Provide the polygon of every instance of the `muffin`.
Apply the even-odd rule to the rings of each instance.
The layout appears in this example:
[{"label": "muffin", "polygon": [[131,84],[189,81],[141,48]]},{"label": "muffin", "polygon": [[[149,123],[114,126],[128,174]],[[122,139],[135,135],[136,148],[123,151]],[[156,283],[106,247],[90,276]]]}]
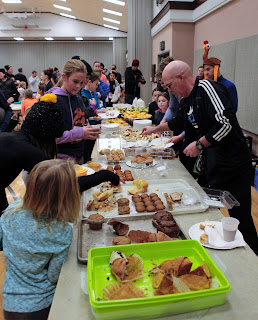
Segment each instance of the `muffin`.
[{"label": "muffin", "polygon": [[98,230],[102,229],[102,227],[104,220],[104,216],[101,215],[97,213],[93,213],[95,214],[91,214],[88,218],[88,221],[90,229],[94,230]]},{"label": "muffin", "polygon": [[126,206],[122,206],[124,207],[118,207],[118,211],[119,215],[130,214],[130,207]]},{"label": "muffin", "polygon": [[121,170],[121,166],[119,165],[115,165],[114,169],[117,170]]}]

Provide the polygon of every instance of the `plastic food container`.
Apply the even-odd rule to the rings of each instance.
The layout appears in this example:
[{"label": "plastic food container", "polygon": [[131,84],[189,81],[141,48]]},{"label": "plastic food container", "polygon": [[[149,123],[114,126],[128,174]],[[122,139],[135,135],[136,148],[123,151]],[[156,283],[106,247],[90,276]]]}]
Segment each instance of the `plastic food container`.
[{"label": "plastic food container", "polygon": [[[212,307],[223,304],[226,299],[226,293],[230,290],[230,286],[224,275],[211,258],[207,252],[197,240],[185,240],[183,241],[159,242],[153,243],[135,244],[98,248],[91,249],[88,256],[88,266],[87,273],[90,304],[94,315],[98,320],[135,319],[145,318],[149,319],[198,310]],[[205,262],[211,271],[212,277],[217,279],[220,287],[203,290],[159,296],[150,296],[153,290],[152,283],[152,276],[148,276],[148,271],[154,267],[153,263],[159,264],[166,259],[172,259],[179,256],[187,256],[193,263],[192,269],[193,269]],[[112,276],[109,264],[109,257],[113,250],[118,250],[122,252],[127,256],[134,253],[139,255],[144,261],[144,270],[146,271],[144,277],[134,282],[134,284],[140,287],[149,296],[144,298],[109,301],[104,301],[102,291],[105,286],[116,281]]]},{"label": "plastic food container", "polygon": [[212,207],[223,207],[228,209],[232,209],[235,206],[240,206],[240,204],[233,196],[230,192],[222,190],[206,188],[201,188],[203,189],[205,193],[201,193],[202,198],[204,199],[205,203]]}]

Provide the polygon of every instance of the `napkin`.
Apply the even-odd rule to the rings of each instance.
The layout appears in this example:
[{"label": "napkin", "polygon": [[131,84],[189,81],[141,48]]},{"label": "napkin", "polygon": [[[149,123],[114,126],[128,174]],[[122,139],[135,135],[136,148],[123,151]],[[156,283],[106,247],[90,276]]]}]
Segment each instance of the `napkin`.
[{"label": "napkin", "polygon": [[237,247],[246,246],[242,233],[238,230],[236,234],[235,240],[230,242],[224,241],[223,237],[222,222],[217,222],[214,228],[207,226],[205,227],[205,231],[208,236],[208,240],[209,244],[214,246],[214,247],[226,249],[231,249]]}]

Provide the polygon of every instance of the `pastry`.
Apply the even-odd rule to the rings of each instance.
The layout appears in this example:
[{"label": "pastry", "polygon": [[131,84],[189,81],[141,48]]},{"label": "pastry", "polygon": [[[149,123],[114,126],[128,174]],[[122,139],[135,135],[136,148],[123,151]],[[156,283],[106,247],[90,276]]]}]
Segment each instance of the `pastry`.
[{"label": "pastry", "polygon": [[107,158],[107,162],[110,163],[113,161],[113,156],[112,155],[108,155]]},{"label": "pastry", "polygon": [[177,201],[181,201],[181,195],[183,195],[177,192],[174,192],[170,194],[170,196],[172,200],[172,201],[177,202]]},{"label": "pastry", "polygon": [[132,299],[146,297],[146,296],[141,289],[132,283],[125,283],[127,284],[119,283],[111,283],[106,286],[103,290],[103,295],[106,300],[113,300],[128,299]]},{"label": "pastry", "polygon": [[139,196],[143,199],[146,198],[149,198],[148,194],[143,194]]},{"label": "pastry", "polygon": [[163,211],[159,212],[155,214],[154,213],[153,220],[155,220],[158,224],[162,221],[174,221],[173,215],[170,212],[166,211]]},{"label": "pastry", "polygon": [[127,191],[131,194],[133,194],[147,192],[148,187],[148,183],[144,180],[137,179],[133,181],[133,185],[135,185]]},{"label": "pastry", "polygon": [[141,199],[139,195],[137,194],[136,194],[132,196],[132,201],[134,201],[136,199]]},{"label": "pastry", "polygon": [[[150,206],[147,206],[146,210],[149,212],[154,212],[155,211],[155,207],[152,205],[148,205]],[[162,231],[161,229],[160,231]]]},{"label": "pastry", "polygon": [[165,208],[166,207],[162,204],[158,204],[156,207],[157,210],[164,210]]},{"label": "pastry", "polygon": [[153,196],[151,199],[153,200],[151,201],[155,201],[154,202],[158,200],[159,200],[161,199],[157,196]]},{"label": "pastry", "polygon": [[106,170],[108,170],[112,172],[114,172],[114,170],[112,166],[107,166]]},{"label": "pastry", "polygon": [[170,210],[173,210],[173,205],[174,203],[169,196],[168,193],[164,193],[164,195],[166,199],[168,207]]},{"label": "pastry", "polygon": [[153,206],[153,202],[150,200],[149,200],[144,203],[146,207],[151,206]]},{"label": "pastry", "polygon": [[122,245],[129,244],[131,243],[131,239],[129,237],[125,236],[118,236],[114,238],[113,239],[113,244],[116,245]]},{"label": "pastry", "polygon": [[119,165],[115,165],[114,169],[117,170],[121,170],[121,166]]},{"label": "pastry", "polygon": [[122,236],[126,235],[127,234],[129,230],[129,226],[121,221],[117,219],[113,218],[112,218],[107,221],[108,226],[109,225],[112,225],[114,230],[117,235]]},{"label": "pastry", "polygon": [[152,199],[152,197],[156,197],[159,196],[155,193],[152,193],[149,195]]},{"label": "pastry", "polygon": [[118,210],[119,215],[130,214],[130,207],[126,206],[122,206],[124,207],[119,207]]},{"label": "pastry", "polygon": [[129,199],[125,198],[121,198],[117,200],[118,207],[128,206],[129,204]]},{"label": "pastry", "polygon": [[143,205],[144,203],[141,198],[136,198],[134,199],[133,200],[133,201],[135,204],[139,202],[141,202]]},{"label": "pastry", "polygon": [[144,231],[140,230],[131,230],[128,235],[130,238],[132,242],[139,243],[143,243],[148,242],[148,239],[151,233],[151,232]]},{"label": "pastry", "polygon": [[91,168],[95,171],[100,171],[98,170],[102,169],[102,165],[96,162],[91,161],[87,163],[89,165],[87,166]]},{"label": "pastry", "polygon": [[169,236],[169,237],[176,238],[178,237],[180,231],[179,226],[175,223],[177,222],[171,221],[162,221],[156,226],[157,230],[162,232]]},{"label": "pastry", "polygon": [[136,211],[140,213],[145,212],[145,206],[137,206],[136,209]]},{"label": "pastry", "polygon": [[88,217],[88,221],[90,229],[95,230],[100,230],[102,227],[104,221],[104,217],[101,215],[97,213],[93,214],[92,214]]},{"label": "pastry", "polygon": [[208,235],[206,234],[202,234],[200,237],[200,242],[204,244],[208,244],[209,243],[208,240]]},{"label": "pastry", "polygon": [[[160,204],[163,205],[163,202],[161,200],[158,200],[154,201],[154,203],[155,207],[156,206]],[[165,208],[164,207],[164,209],[165,209]]]}]

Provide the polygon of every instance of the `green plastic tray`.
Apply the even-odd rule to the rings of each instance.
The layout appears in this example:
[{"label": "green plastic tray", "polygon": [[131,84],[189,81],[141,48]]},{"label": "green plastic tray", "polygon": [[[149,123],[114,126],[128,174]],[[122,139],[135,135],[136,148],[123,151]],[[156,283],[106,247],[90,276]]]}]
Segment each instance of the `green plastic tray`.
[{"label": "green plastic tray", "polygon": [[[157,317],[162,317],[175,314],[189,312],[223,304],[226,299],[226,294],[230,289],[229,283],[221,271],[213,261],[207,252],[197,240],[185,240],[183,241],[177,241],[135,244],[117,246],[94,248],[89,251],[87,272],[89,295],[90,302],[94,316],[98,319],[103,320],[114,319],[151,319]],[[149,276],[149,270],[153,268],[153,263],[159,264],[166,259],[172,259],[179,256],[187,256],[193,263],[192,269],[196,268],[204,262],[208,265],[213,278],[217,279],[220,287],[204,290],[160,296],[148,296],[153,291],[152,282],[152,275]],[[102,291],[105,286],[116,281],[111,274],[111,270],[109,264],[109,257],[113,250],[117,250],[123,252],[127,256],[134,253],[139,255],[144,261],[145,276],[134,283],[141,288],[148,297],[144,298],[109,301],[103,300],[103,295]]]}]

